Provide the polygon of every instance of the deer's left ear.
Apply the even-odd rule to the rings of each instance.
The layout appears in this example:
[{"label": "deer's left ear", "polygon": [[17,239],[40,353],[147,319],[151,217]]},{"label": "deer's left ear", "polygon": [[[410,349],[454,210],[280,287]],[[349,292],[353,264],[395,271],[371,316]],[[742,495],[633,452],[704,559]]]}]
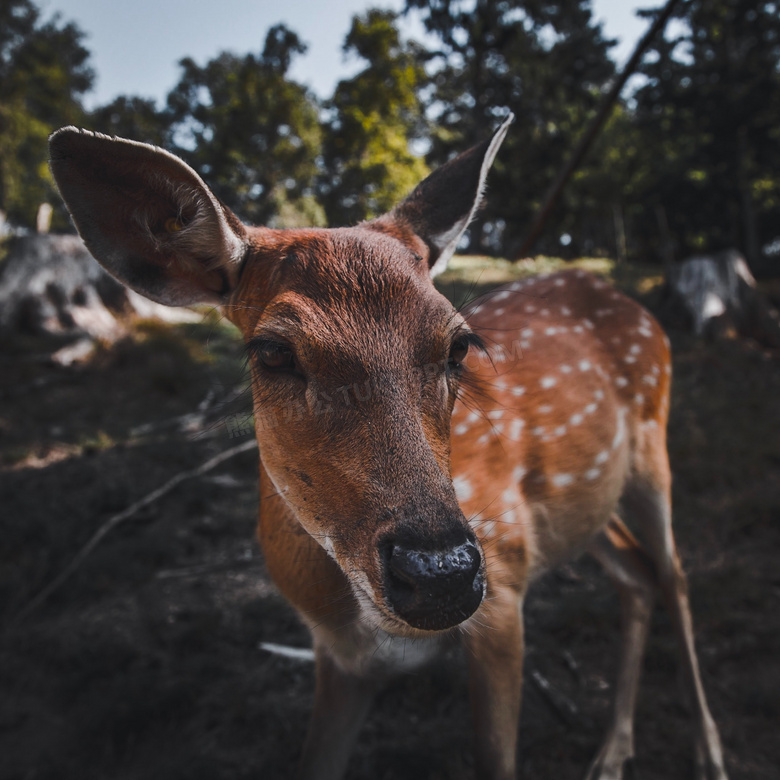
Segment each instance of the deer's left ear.
[{"label": "deer's left ear", "polygon": [[441,166],[416,187],[412,193],[389,213],[369,224],[379,229],[402,232],[409,229],[423,240],[429,249],[429,265],[432,277],[442,272],[456,249],[460,239],[479,207],[489,170],[514,117],[511,113],[491,138],[475,146]]},{"label": "deer's left ear", "polygon": [[166,305],[186,305],[199,302],[223,304],[235,286],[247,245],[245,230],[237,218],[219,202],[195,171],[180,159],[162,149],[145,144],[68,127],[55,132],[50,139],[50,165],[61,194],[89,251],[115,277],[144,296]]}]

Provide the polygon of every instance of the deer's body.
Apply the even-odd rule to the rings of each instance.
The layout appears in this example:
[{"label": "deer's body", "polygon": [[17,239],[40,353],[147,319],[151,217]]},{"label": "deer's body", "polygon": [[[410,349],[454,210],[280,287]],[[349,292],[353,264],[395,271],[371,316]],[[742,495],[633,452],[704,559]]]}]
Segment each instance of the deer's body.
[{"label": "deer's body", "polygon": [[[378,684],[429,659],[454,638],[462,639],[469,661],[479,780],[511,780],[515,774],[523,653],[522,603],[529,582],[542,571],[587,549],[601,561],[620,589],[624,621],[623,646],[612,721],[604,745],[587,775],[592,780],[619,780],[633,754],[633,715],[641,660],[656,586],[663,593],[680,641],[684,692],[695,714],[696,780],[726,780],[719,738],[702,690],[685,587],[671,532],[670,477],[665,438],[670,380],[669,345],[659,326],[640,306],[583,272],[567,272],[508,285],[459,313],[434,289],[430,276],[445,264],[474,213],[490,164],[507,129],[506,122],[491,142],[475,147],[436,171],[390,214],[353,229],[276,231],[244,226],[216,200],[194,171],[163,150],[66,128],[52,137],[52,169],[90,251],[117,277],[154,300],[172,304],[208,301],[220,304],[244,335],[251,361],[256,430],[261,454],[259,536],[272,577],[312,631],[317,663],[316,703],[300,769],[301,778],[335,780],[343,775],[351,747]],[[623,524],[624,514],[642,543]]]}]

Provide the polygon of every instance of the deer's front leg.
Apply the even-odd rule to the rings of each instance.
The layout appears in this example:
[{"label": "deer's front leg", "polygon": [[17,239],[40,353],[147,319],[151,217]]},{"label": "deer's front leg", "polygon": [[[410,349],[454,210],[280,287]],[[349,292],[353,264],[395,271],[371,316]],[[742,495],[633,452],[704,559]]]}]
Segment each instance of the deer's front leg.
[{"label": "deer's front leg", "polygon": [[489,594],[485,605],[472,620],[466,634],[465,643],[469,661],[470,693],[476,738],[476,777],[486,780],[516,780],[516,756],[522,685],[523,647],[522,600],[515,590],[508,588],[500,592]]},{"label": "deer's front leg", "polygon": [[319,646],[316,650],[316,679],[314,705],[307,737],[304,748],[299,771],[299,780],[339,780],[343,775],[356,737],[371,703],[375,690],[375,685],[370,679],[356,676],[343,670],[326,651]]}]

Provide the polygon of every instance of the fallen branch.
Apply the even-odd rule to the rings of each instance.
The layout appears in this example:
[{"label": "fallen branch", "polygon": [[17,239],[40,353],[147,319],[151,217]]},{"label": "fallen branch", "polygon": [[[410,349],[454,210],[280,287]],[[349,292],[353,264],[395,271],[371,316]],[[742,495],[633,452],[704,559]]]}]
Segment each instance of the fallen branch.
[{"label": "fallen branch", "polygon": [[576,725],[580,719],[579,715],[579,711],[575,703],[559,690],[553,687],[549,680],[537,670],[535,669],[531,671],[530,676],[538,691],[541,693],[552,710],[566,726],[570,727]]},{"label": "fallen branch", "polygon": [[102,540],[106,536],[119,525],[172,491],[176,487],[185,480],[203,475],[230,459],[257,447],[256,441],[252,439],[222,452],[194,469],[180,473],[161,486],[119,513],[112,516],[98,529],[65,569],[46,586],[29,602],[25,605],[12,621],[12,625],[18,624],[42,604],[66,582],[73,575]]}]

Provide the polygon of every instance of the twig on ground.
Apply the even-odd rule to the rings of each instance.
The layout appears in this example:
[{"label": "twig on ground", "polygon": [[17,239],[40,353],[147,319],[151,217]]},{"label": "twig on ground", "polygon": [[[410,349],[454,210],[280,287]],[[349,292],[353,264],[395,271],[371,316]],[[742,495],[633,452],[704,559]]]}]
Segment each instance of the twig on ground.
[{"label": "twig on ground", "polygon": [[313,649],[304,648],[298,648],[272,643],[262,642],[258,644],[258,648],[272,654],[291,659],[306,662],[314,662],[315,658]]},{"label": "twig on ground", "polygon": [[536,687],[543,696],[555,714],[568,726],[573,726],[580,720],[579,711],[575,703],[559,690],[553,687],[549,680],[537,670],[532,670],[530,676]]},{"label": "twig on ground", "polygon": [[224,451],[192,470],[181,472],[164,484],[121,512],[112,516],[99,528],[65,568],[29,602],[24,606],[12,621],[12,625],[17,624],[27,617],[63,585],[77,570],[105,536],[126,520],[139,512],[143,508],[152,504],[170,492],[183,481],[199,476],[212,470],[233,457],[256,448],[256,441],[252,439],[241,444]]}]

